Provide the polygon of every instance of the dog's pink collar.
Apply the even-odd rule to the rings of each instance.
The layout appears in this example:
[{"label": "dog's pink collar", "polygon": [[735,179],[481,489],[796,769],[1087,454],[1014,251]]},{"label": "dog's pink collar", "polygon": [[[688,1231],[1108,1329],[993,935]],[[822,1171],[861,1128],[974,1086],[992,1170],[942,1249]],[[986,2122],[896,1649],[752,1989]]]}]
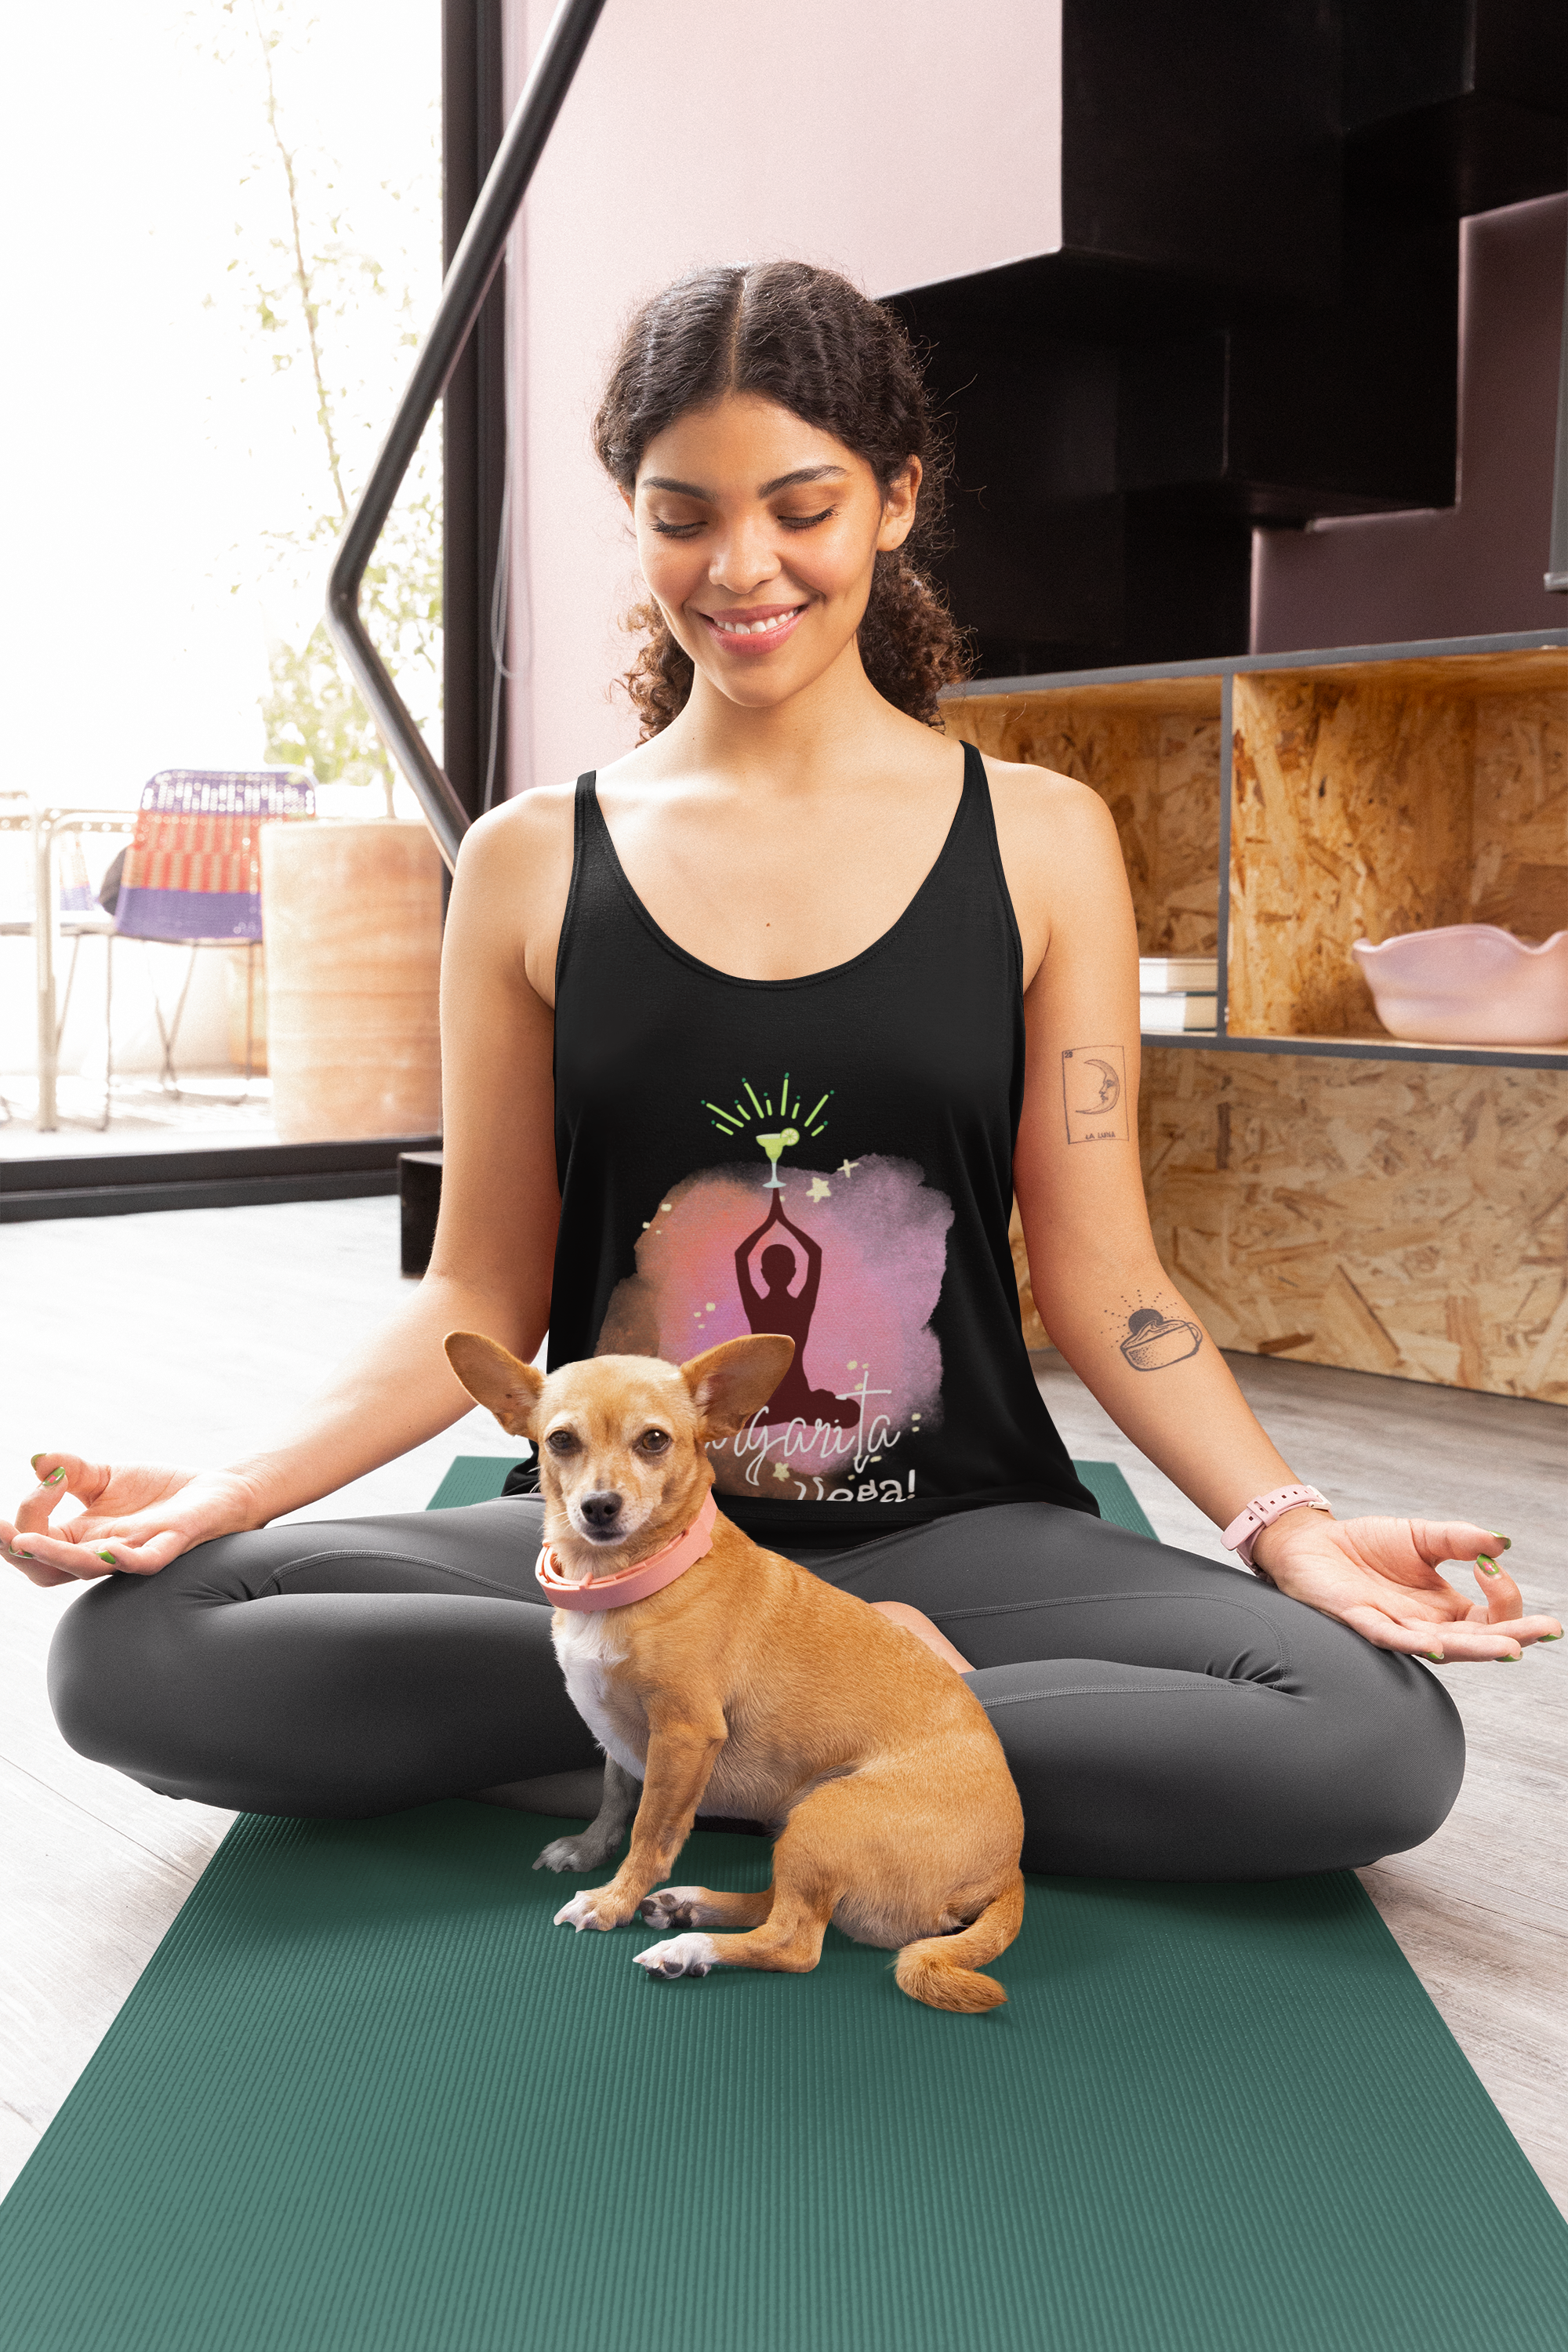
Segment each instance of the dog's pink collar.
[{"label": "dog's pink collar", "polygon": [[570,1582],[562,1575],[552,1548],[548,1544],[540,1550],[535,1571],[537,1580],[555,1606],[574,1612],[597,1612],[631,1605],[665,1588],[711,1549],[718,1507],[711,1488],[689,1528],[650,1557],[604,1580]]}]

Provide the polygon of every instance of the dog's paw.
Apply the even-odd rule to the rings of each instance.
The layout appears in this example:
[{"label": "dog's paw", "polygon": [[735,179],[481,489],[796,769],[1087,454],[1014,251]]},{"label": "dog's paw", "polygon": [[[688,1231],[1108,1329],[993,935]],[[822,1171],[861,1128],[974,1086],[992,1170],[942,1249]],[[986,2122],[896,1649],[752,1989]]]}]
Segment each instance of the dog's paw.
[{"label": "dog's paw", "polygon": [[639,1906],[639,1916],[649,1926],[660,1929],[688,1928],[701,1923],[700,1897],[705,1890],[698,1886],[670,1886],[647,1895]]},{"label": "dog's paw", "polygon": [[672,1979],[686,1975],[704,1977],[716,1963],[712,1939],[708,1935],[689,1932],[632,1956],[636,1964],[644,1969],[650,1977]]},{"label": "dog's paw", "polygon": [[573,1896],[554,1916],[553,1924],[572,1926],[578,1932],[588,1927],[601,1931],[614,1925],[614,1920],[599,1916],[598,1898],[604,1889],[582,1891]]},{"label": "dog's paw", "polygon": [[603,1853],[594,1851],[586,1833],[572,1837],[563,1837],[550,1843],[536,1858],[533,1869],[545,1868],[552,1872],[574,1872],[595,1867],[604,1858]]}]

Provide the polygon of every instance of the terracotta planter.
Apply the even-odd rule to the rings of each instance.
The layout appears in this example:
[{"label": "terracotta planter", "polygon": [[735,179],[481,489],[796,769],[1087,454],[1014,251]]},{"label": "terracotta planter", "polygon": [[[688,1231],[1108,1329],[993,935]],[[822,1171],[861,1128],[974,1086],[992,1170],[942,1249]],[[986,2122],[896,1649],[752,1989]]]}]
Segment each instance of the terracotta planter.
[{"label": "terracotta planter", "polygon": [[268,1052],[277,1133],[286,1142],[434,1132],[441,1126],[437,1003],[440,943],[440,858],[420,821],[268,824],[260,829],[263,913],[266,945]]}]

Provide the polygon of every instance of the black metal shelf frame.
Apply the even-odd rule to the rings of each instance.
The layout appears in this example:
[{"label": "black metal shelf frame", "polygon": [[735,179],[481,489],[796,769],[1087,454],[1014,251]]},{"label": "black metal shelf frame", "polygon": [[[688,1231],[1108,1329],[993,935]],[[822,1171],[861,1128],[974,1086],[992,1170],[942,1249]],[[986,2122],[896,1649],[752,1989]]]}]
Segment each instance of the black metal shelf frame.
[{"label": "black metal shelf frame", "polygon": [[1484,654],[1549,649],[1568,650],[1568,627],[1552,629],[1274,653],[1232,654],[1213,657],[970,680],[944,690],[943,698],[993,697],[1076,688],[1187,678],[1215,678],[1226,688],[1237,675]]},{"label": "black metal shelf frame", "polygon": [[1348,1058],[1390,1062],[1442,1063],[1480,1067],[1568,1069],[1568,1047],[1536,1049],[1427,1045],[1385,1037],[1348,1036],[1342,1039],[1284,1035],[1268,1036],[1217,1034],[1214,1032],[1144,1033],[1141,1041],[1143,1047],[1171,1046],[1243,1054],[1289,1055],[1323,1058]]}]

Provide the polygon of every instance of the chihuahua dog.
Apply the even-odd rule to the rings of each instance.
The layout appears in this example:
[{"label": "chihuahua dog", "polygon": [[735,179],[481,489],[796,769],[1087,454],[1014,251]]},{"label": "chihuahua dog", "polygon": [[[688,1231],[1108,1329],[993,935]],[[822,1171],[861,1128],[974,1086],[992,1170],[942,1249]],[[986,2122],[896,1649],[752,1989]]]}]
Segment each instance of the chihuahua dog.
[{"label": "chihuahua dog", "polygon": [[[706,1444],[739,1432],[766,1402],[794,1357],[790,1339],[763,1335],[726,1341],[678,1368],[654,1357],[603,1356],[542,1375],[489,1338],[455,1332],[446,1350],[462,1383],[512,1433],[534,1441],[546,1510],[538,1578],[556,1603],[552,1638],[572,1698],[606,1753],[603,1807],[584,1835],[557,1841],[540,1859],[552,1869],[595,1869],[617,1848],[635,1809],[628,1854],[609,1883],[574,1895],[556,1923],[608,1931],[634,1918],[679,1932],[635,1957],[652,1977],[705,1976],[715,1965],[801,1971],[815,1968],[830,1921],[858,1941],[897,1950],[896,1981],[908,1995],[938,2009],[979,2012],[1005,2000],[1002,1986],[978,1970],[1012,1943],[1023,1919],[1022,1809],[999,1742],[980,1703],[950,1662],[964,1663],[913,1610],[886,1614],[760,1547],[716,1511]],[[768,1823],[774,1836],[773,1885],[756,1894],[658,1885],[672,1869],[700,1811]]]}]

